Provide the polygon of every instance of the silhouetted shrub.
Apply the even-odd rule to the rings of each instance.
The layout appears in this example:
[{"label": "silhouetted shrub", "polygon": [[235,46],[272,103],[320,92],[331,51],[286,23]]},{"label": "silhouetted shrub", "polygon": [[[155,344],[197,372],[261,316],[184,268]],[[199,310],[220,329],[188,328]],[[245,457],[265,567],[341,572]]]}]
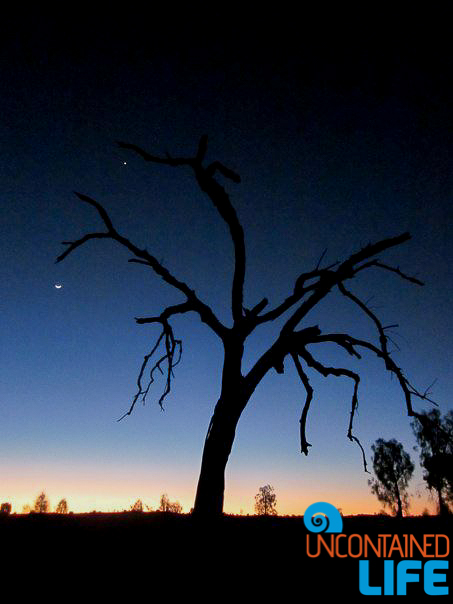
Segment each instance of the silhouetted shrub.
[{"label": "silhouetted shrub", "polygon": [[10,503],[6,502],[4,503],[2,503],[0,509],[0,513],[5,514],[10,514],[11,512],[12,507]]}]

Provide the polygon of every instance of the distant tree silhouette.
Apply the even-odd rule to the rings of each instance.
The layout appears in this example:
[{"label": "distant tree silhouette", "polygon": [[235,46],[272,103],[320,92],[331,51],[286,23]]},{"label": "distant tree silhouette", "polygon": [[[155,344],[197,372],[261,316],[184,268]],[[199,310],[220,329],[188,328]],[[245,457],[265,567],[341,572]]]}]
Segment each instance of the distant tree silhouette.
[{"label": "distant tree silhouette", "polygon": [[50,508],[50,505],[45,493],[43,491],[36,499],[34,504],[33,511],[37,513],[48,513]]},{"label": "distant tree silhouette", "polygon": [[403,516],[403,510],[407,510],[408,506],[408,502],[407,487],[414,471],[414,466],[408,453],[404,450],[403,445],[394,439],[386,441],[382,439],[378,439],[372,447],[373,453],[373,469],[376,477],[368,481],[372,491],[380,501],[391,508],[398,518]]},{"label": "distant tree silhouette", "polygon": [[[348,377],[354,382],[347,438],[360,446],[366,471],[366,461],[362,446],[353,432],[353,422],[358,403],[359,374],[347,368],[329,367],[317,360],[312,349],[317,345],[334,344],[350,355],[359,358],[361,349],[383,360],[385,368],[395,376],[404,396],[408,416],[416,416],[412,403],[412,396],[428,399],[427,393],[419,392],[413,387],[393,360],[388,349],[387,329],[368,305],[347,288],[346,283],[371,269],[384,270],[409,282],[422,285],[419,280],[402,272],[399,268],[383,263],[377,256],[411,239],[408,233],[370,243],[344,260],[322,267],[323,254],[314,268],[300,273],[285,299],[266,312],[268,300],[265,296],[250,307],[244,306],[244,290],[246,270],[246,251],[243,227],[227,193],[216,177],[239,183],[239,175],[216,160],[206,165],[207,136],[202,136],[195,157],[155,156],[132,144],[119,142],[121,148],[136,153],[149,163],[192,170],[201,191],[206,194],[228,229],[234,250],[234,265],[230,296],[232,326],[222,323],[211,308],[201,299],[192,287],[173,274],[156,256],[134,243],[117,230],[103,205],[84,194],[76,193],[78,199],[96,209],[106,230],[91,232],[76,240],[62,242],[68,248],[58,256],[57,263],[89,241],[102,239],[116,241],[133,255],[129,262],[143,264],[184,297],[184,301],[166,307],[159,315],[135,319],[138,324],[153,324],[159,326],[160,333],[150,351],[145,356],[138,375],[138,388],[129,409],[123,417],[131,414],[138,400],[145,401],[157,371],[165,375],[165,385],[158,401],[160,407],[170,392],[175,368],[181,359],[182,343],[175,336],[171,322],[175,316],[193,312],[220,340],[224,353],[220,394],[206,434],[193,513],[205,515],[223,513],[225,469],[232,447],[239,418],[261,380],[272,370],[283,375],[286,358],[292,361],[306,393],[300,420],[300,450],[307,456],[310,445],[306,436],[306,422],[313,394],[307,368],[324,376]],[[338,291],[375,325],[379,343],[373,343],[346,333],[323,332],[319,326],[305,323],[309,314],[331,291]],[[247,372],[243,373],[243,357],[246,340],[254,331],[278,319],[283,319],[283,325],[271,346],[258,358]]]},{"label": "distant tree silhouette", "polygon": [[168,511],[170,511],[174,513],[181,514],[183,511],[183,507],[177,500],[176,502],[172,502]]},{"label": "distant tree silhouette", "polygon": [[68,512],[68,505],[66,499],[62,499],[57,505],[55,509],[56,513],[61,514],[67,514]]},{"label": "distant tree silhouette", "polygon": [[274,488],[270,485],[266,485],[259,488],[259,492],[255,497],[255,510],[256,514],[268,516],[269,515],[277,515],[276,502],[276,496],[274,492]]},{"label": "distant tree silhouette", "polygon": [[158,511],[178,513],[181,513],[183,509],[179,502],[171,502],[168,497],[169,496],[165,493],[161,495],[160,503]]},{"label": "distant tree silhouette", "polygon": [[168,506],[169,508],[170,502],[168,497],[169,496],[165,493],[161,495],[159,509],[158,507],[158,511],[168,511]]},{"label": "distant tree silhouette", "polygon": [[6,503],[2,503],[0,507],[0,513],[3,514],[9,515],[11,513],[11,509],[12,509],[11,503],[5,502]]},{"label": "distant tree silhouette", "polygon": [[411,424],[420,449],[420,463],[424,470],[423,477],[429,489],[436,492],[438,500],[438,514],[445,515],[449,513],[448,502],[453,503],[453,413],[451,409],[443,418],[437,408],[420,414]]},{"label": "distant tree silhouette", "polygon": [[143,512],[143,504],[141,500],[139,499],[131,506],[131,510],[135,512]]}]

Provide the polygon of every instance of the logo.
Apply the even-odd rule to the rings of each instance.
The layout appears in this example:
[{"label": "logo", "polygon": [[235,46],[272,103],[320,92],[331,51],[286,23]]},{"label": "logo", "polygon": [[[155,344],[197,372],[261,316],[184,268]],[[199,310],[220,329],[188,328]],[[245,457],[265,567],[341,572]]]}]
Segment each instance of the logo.
[{"label": "logo", "polygon": [[309,531],[317,533],[323,532],[330,533],[341,533],[343,526],[343,520],[339,511],[332,504],[325,502],[318,502],[309,506],[305,512],[304,517],[304,524]]},{"label": "logo", "polygon": [[[420,583],[423,587],[424,593],[428,595],[449,595],[449,589],[446,583],[446,573],[450,563],[445,559],[449,554],[450,549],[448,536],[441,534],[427,534],[420,536],[409,534],[389,534],[367,535],[354,534],[348,535],[343,533],[343,519],[337,508],[326,502],[317,502],[308,507],[304,515],[304,523],[309,532],[306,537],[306,554],[313,559],[326,552],[331,558],[350,558],[359,559],[359,590],[362,595],[407,595],[407,583]],[[381,568],[381,584],[370,584],[370,564]],[[416,559],[423,558],[428,560]]]}]

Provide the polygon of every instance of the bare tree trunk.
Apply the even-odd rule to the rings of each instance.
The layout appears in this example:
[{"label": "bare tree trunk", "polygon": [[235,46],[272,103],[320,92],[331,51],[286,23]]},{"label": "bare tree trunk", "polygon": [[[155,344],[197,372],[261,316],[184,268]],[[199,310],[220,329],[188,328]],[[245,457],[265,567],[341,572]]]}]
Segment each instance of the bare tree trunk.
[{"label": "bare tree trunk", "polygon": [[239,392],[234,393],[230,385],[228,394],[223,392],[217,404],[206,436],[194,508],[194,514],[206,516],[221,515],[223,511],[224,493],[225,484],[224,477],[226,465],[234,442],[236,426],[246,402],[237,399]]},{"label": "bare tree trunk", "polygon": [[243,352],[243,339],[232,334],[230,338],[224,342],[225,350],[225,358],[222,379],[221,393],[212,416],[205,441],[193,513],[202,516],[210,516],[221,515],[223,511],[225,481],[224,477],[226,465],[234,442],[236,427],[242,412],[255,389],[246,387],[241,371],[241,367]]}]

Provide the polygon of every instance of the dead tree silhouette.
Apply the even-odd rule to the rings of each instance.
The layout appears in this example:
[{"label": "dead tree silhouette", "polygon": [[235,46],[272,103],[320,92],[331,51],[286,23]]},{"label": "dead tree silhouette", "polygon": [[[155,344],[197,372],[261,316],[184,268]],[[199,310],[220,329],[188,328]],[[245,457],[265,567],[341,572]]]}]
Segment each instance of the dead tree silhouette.
[{"label": "dead tree silhouette", "polygon": [[[366,471],[366,462],[362,445],[353,433],[353,422],[358,403],[359,374],[349,369],[325,366],[308,351],[308,345],[331,342],[354,357],[361,358],[359,351],[363,349],[382,359],[386,369],[396,377],[403,393],[408,415],[417,416],[412,406],[413,395],[428,400],[428,393],[417,392],[390,356],[387,344],[386,327],[366,304],[347,289],[345,283],[368,269],[376,268],[388,271],[409,282],[423,285],[419,280],[402,272],[399,268],[382,263],[376,256],[409,240],[408,232],[370,244],[344,259],[321,269],[322,256],[315,269],[300,274],[288,296],[276,306],[264,312],[269,300],[263,298],[251,308],[243,308],[243,296],[246,267],[246,252],[243,228],[227,193],[215,177],[220,176],[235,183],[241,182],[239,175],[218,161],[203,165],[207,148],[207,135],[201,137],[195,157],[153,156],[136,145],[119,142],[120,147],[136,153],[146,161],[175,168],[186,167],[191,169],[201,190],[208,196],[229,230],[234,249],[234,269],[231,291],[232,326],[228,327],[221,322],[210,307],[204,303],[192,288],[173,274],[146,249],[142,249],[117,231],[104,207],[97,201],[83,194],[76,193],[79,199],[96,209],[106,227],[106,231],[89,233],[77,240],[62,242],[68,247],[57,259],[58,263],[80,246],[93,239],[112,239],[134,254],[129,261],[147,265],[167,283],[185,296],[185,301],[165,308],[160,315],[135,319],[138,324],[156,323],[161,325],[161,332],[150,352],[145,357],[138,376],[138,390],[126,415],[131,414],[137,401],[146,399],[156,371],[166,374],[165,388],[158,401],[161,406],[171,390],[174,369],[181,359],[182,343],[175,336],[170,321],[175,315],[193,312],[216,334],[223,344],[224,358],[220,393],[206,435],[195,502],[193,512],[201,515],[222,514],[224,498],[224,472],[232,447],[239,418],[259,383],[271,369],[283,375],[285,357],[292,359],[306,393],[300,420],[300,451],[307,456],[310,445],[306,437],[306,422],[313,394],[306,368],[312,369],[324,376],[348,376],[354,383],[347,437],[360,446]],[[335,287],[375,324],[379,344],[356,338],[346,333],[323,333],[318,325],[298,327],[307,316]],[[245,375],[241,372],[245,341],[254,330],[281,317],[290,310],[290,315],[272,344]],[[144,384],[145,370],[149,370],[149,380]],[[164,353],[159,357],[159,346],[164,346]]]}]

